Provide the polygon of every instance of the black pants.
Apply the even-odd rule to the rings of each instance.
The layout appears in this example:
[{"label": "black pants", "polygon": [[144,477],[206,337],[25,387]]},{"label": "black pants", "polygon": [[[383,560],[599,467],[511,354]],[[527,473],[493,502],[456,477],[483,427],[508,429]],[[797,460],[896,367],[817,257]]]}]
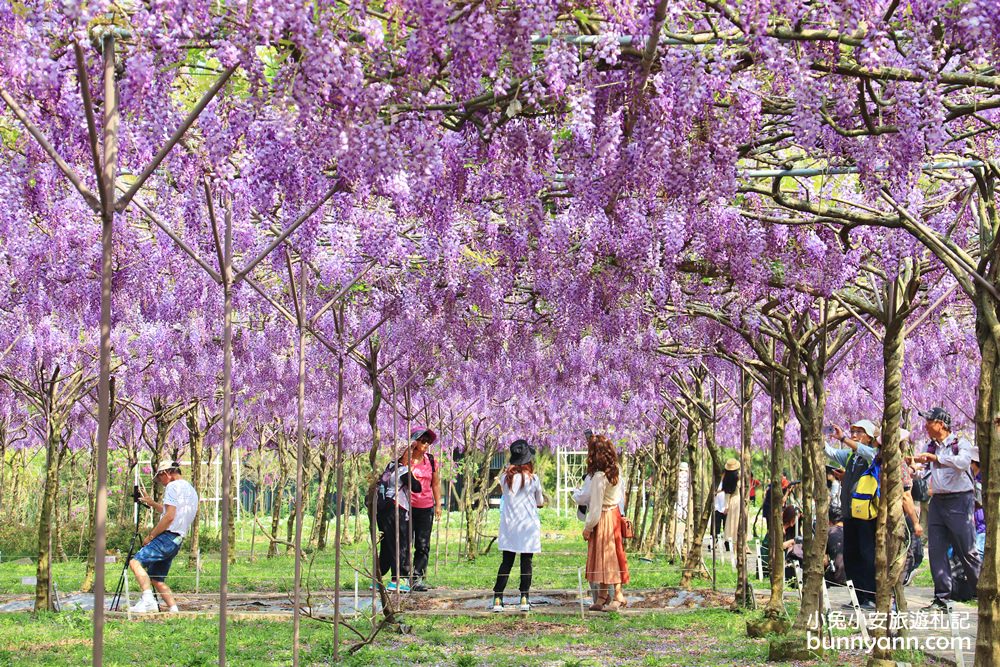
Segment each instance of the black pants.
[{"label": "black pants", "polygon": [[[410,570],[410,545],[409,541],[410,519],[408,512],[400,507],[398,511],[398,529],[395,503],[389,501],[380,501],[377,517],[378,526],[382,533],[382,538],[379,545],[379,568],[382,575],[390,571],[394,580],[400,576],[408,578]],[[397,554],[398,552],[399,572],[397,572]]]},{"label": "black pants", "polygon": [[852,580],[860,603],[867,601],[874,602],[876,586],[875,579],[875,551],[876,519],[868,521],[845,517],[843,522],[844,538],[844,563],[848,581]]},{"label": "black pants", "polygon": [[[494,588],[495,595],[502,595],[507,585],[510,573],[515,559],[516,553],[511,551],[502,551],[502,560]],[[520,579],[519,592],[526,596],[530,588],[532,577],[532,563],[533,553],[520,553]]]},{"label": "black pants", "polygon": [[425,577],[427,569],[431,544],[431,536],[434,518],[434,508],[419,508],[413,507],[412,512],[414,551],[413,572],[416,577]]}]

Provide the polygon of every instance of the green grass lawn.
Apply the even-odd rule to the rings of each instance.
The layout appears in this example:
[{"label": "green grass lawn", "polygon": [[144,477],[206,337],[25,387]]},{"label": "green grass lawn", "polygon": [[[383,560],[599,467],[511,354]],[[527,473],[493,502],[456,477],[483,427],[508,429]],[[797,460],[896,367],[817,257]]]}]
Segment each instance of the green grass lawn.
[{"label": "green grass lawn", "polygon": [[[577,589],[578,573],[586,561],[586,545],[580,534],[580,523],[572,516],[558,517],[553,509],[543,509],[543,552],[535,558],[533,587],[539,589]],[[443,536],[433,535],[428,580],[438,587],[465,589],[486,589],[492,586],[500,561],[500,554],[495,545],[485,554],[472,561],[466,560],[464,545],[459,543],[460,514],[452,513],[447,542],[444,537],[443,520],[435,525]],[[266,559],[267,543],[258,532],[254,549],[254,560],[250,560],[252,522],[245,519],[238,530],[237,561],[229,567],[228,579],[231,592],[285,592],[293,589],[294,558],[280,544],[278,557]],[[178,593],[218,591],[220,562],[218,553],[202,554],[200,576],[188,564],[187,542],[171,568],[168,583]],[[631,586],[637,588],[656,588],[678,585],[682,573],[679,565],[670,565],[660,556],[647,563],[633,554],[630,558],[632,578]],[[370,571],[370,545],[364,538],[367,529],[366,522],[361,521],[362,541],[344,545],[341,570],[341,587],[353,590],[355,567],[362,572]],[[326,550],[311,554],[303,565],[311,589],[332,589],[334,585],[334,557],[332,543]],[[0,562],[0,594],[31,593],[34,587],[21,584],[21,578],[35,575],[35,565],[25,562],[14,562]],[[61,593],[78,590],[84,577],[85,562],[72,561],[53,563],[53,576]],[[721,589],[735,587],[736,575],[728,560],[720,559],[716,566],[716,584]],[[114,589],[123,563],[121,556],[117,562],[108,566],[108,587]],[[490,513],[485,535],[496,535],[498,514],[495,510]],[[711,579],[696,580],[696,586],[711,587]],[[347,522],[346,531],[353,537],[354,519]],[[308,520],[304,525],[304,541],[312,525]],[[711,569],[710,557],[705,564]],[[362,575],[361,586],[367,586]]]},{"label": "green grass lawn", "polygon": [[[586,561],[586,545],[580,534],[580,524],[573,515],[559,517],[552,508],[542,509],[543,535],[543,552],[535,558],[533,587],[537,589],[577,589],[578,571]],[[460,589],[489,589],[499,567],[500,555],[495,545],[487,554],[470,561],[466,559],[464,545],[459,542],[461,514],[452,513],[447,542],[444,537],[444,520],[434,526],[442,535],[433,535],[428,580],[435,586]],[[257,530],[254,559],[250,560],[253,522],[245,517],[238,530],[237,561],[229,567],[229,585],[232,592],[285,592],[293,590],[294,558],[279,544],[279,556],[266,559],[267,543]],[[186,542],[170,571],[168,582],[177,593],[218,592],[220,562],[218,553],[203,553],[200,576],[188,563]],[[662,556],[654,555],[653,562],[642,561],[637,554],[630,554],[631,586],[635,588],[655,588],[675,586],[681,581],[681,566],[668,564]],[[341,587],[353,590],[355,567],[362,572],[370,571],[370,546],[366,539],[367,521],[361,520],[362,541],[344,545],[341,569]],[[334,588],[334,557],[332,544],[325,550],[310,555],[304,566],[304,576],[308,575],[308,585],[314,590]],[[5,557],[0,566],[0,594],[30,594],[34,587],[20,583],[22,578],[35,575],[35,566],[29,562],[13,563]],[[54,578],[61,593],[78,590],[84,577],[85,565],[81,560],[53,564]],[[736,588],[736,574],[728,559],[720,557],[715,567],[717,587],[722,590]],[[925,559],[914,582],[915,586],[933,586],[928,565]],[[123,564],[120,556],[118,562],[108,565],[108,587],[114,589]],[[499,518],[495,510],[490,512],[484,535],[495,535]],[[346,521],[345,535],[354,536],[354,519]],[[712,579],[695,579],[694,586],[711,587]],[[311,529],[311,518],[307,517],[303,532],[306,540]],[[204,534],[217,544],[217,535],[206,528]],[[711,571],[712,563],[709,555],[705,564]],[[359,575],[363,587],[367,586],[364,575]],[[767,588],[766,582],[759,582],[758,589]],[[284,522],[279,536],[284,539]]]},{"label": "green grass lawn", "polygon": [[[376,641],[343,661],[347,665],[453,665],[577,667],[604,665],[765,665],[767,641],[745,638],[745,616],[722,609],[697,609],[665,613],[590,615],[584,620],[574,616],[533,613],[528,617],[512,613],[495,616],[404,616],[411,633],[384,631]],[[159,664],[189,666],[217,664],[218,620],[211,617],[159,617],[132,622],[119,618],[107,619],[105,649],[106,665]],[[81,665],[90,663],[91,614],[74,610],[60,614],[0,614],[0,665]],[[543,510],[543,553],[535,558],[533,589],[576,589],[586,553],[579,525],[574,516],[558,517],[552,509]],[[438,587],[483,591],[484,597],[492,585],[501,556],[495,548],[469,562],[459,541],[459,514],[451,516],[450,541],[433,539],[429,580]],[[229,570],[230,592],[287,592],[293,588],[293,558],[281,548],[279,557],[265,559],[267,545],[257,533],[254,561],[249,559],[252,524],[248,519],[238,529],[237,561]],[[290,665],[292,626],[288,620],[230,621],[228,661],[233,665]],[[631,554],[632,588],[676,587],[681,578],[680,565],[669,565],[661,555],[648,562]],[[328,664],[332,653],[332,626],[303,618],[301,644],[302,665]],[[34,575],[34,564],[0,562],[0,593],[31,594],[33,587],[21,584],[21,578]],[[354,587],[354,564],[367,571],[371,548],[364,540],[344,546],[341,577],[345,590]],[[333,588],[334,556],[331,549],[310,555],[309,586],[314,590]],[[173,566],[167,582],[180,594],[196,591],[196,572],[187,566],[186,548]],[[86,566],[78,561],[54,564],[54,576],[61,593],[78,589]],[[204,555],[197,585],[200,592],[218,591],[219,553]],[[736,576],[727,559],[716,565],[716,586],[723,591],[735,589]],[[863,656],[841,655],[814,664],[863,664]],[[108,568],[108,589],[117,584],[121,560]],[[491,512],[485,534],[496,535],[497,512]],[[916,583],[931,581],[925,565]],[[694,581],[698,587],[711,587],[711,578]],[[350,634],[343,632],[345,650],[352,642]],[[347,533],[354,535],[354,521],[349,521]],[[768,584],[761,581],[756,587],[763,592]],[[218,539],[207,530],[208,543]]]},{"label": "green grass lawn", "polygon": [[[343,659],[343,665],[439,665],[507,667],[524,666],[582,667],[604,665],[654,666],[665,665],[762,665],[766,664],[767,641],[746,639],[743,615],[717,609],[670,613],[652,613],[639,616],[610,614],[584,618],[533,614],[526,618],[515,615],[468,617],[421,617],[413,619],[409,634],[385,631],[374,643]],[[217,664],[217,623],[214,619],[162,618],[140,622],[112,619],[106,625],[105,664],[111,667],[153,664],[188,667]],[[37,666],[85,665],[90,661],[90,615],[75,612],[60,614],[0,614],[0,665]],[[291,664],[291,622],[263,621],[231,621],[228,631],[228,661],[233,667]],[[301,635],[301,661],[303,665],[329,664],[333,647],[331,626],[303,620]],[[863,655],[838,654],[807,665],[863,665]]]}]

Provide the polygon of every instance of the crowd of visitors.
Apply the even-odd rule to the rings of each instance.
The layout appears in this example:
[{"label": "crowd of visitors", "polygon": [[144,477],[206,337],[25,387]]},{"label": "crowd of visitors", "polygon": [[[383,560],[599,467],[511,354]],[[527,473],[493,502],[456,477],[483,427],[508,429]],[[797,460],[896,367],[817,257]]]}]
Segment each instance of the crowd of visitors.
[{"label": "crowd of visitors", "polygon": [[[901,500],[908,542],[901,582],[908,585],[924,557],[924,529],[934,586],[934,598],[926,610],[946,610],[951,602],[968,600],[975,596],[984,544],[985,523],[982,511],[978,448],[953,432],[951,414],[942,407],[918,412],[925,422],[926,439],[913,437],[909,431],[900,431],[900,445],[904,455],[900,471],[903,490]],[[853,582],[861,610],[874,611],[877,586],[875,571],[877,513],[887,509],[880,506],[882,475],[881,439],[878,425],[865,418],[852,423],[846,433],[838,425],[826,429],[827,483],[830,492],[829,521],[825,567],[827,583],[835,586]],[[803,564],[802,532],[794,489],[797,483],[781,480],[786,577],[793,578],[795,566]],[[766,522],[770,517],[770,491],[768,487],[762,511]],[[764,558],[769,553],[765,537]]]},{"label": "crowd of visitors", "polygon": [[[935,597],[927,610],[945,610],[952,601],[972,599],[977,586],[985,533],[977,448],[953,431],[951,414],[941,406],[920,412],[927,438],[913,438],[907,430],[900,431],[902,502],[908,544],[901,582],[908,585],[924,556],[924,534],[926,530]],[[868,419],[858,419],[846,431],[835,425],[826,428],[827,484],[830,494],[825,572],[829,585],[853,584],[861,610],[874,610],[877,586],[875,562],[877,517],[888,509],[880,505],[883,469],[879,425]],[[442,508],[438,463],[428,449],[438,436],[423,427],[412,432],[410,444],[396,460],[390,462],[375,486],[375,512],[381,536],[378,559],[380,571],[392,575],[387,590],[424,590],[432,527]],[[632,525],[624,516],[624,489],[617,450],[609,438],[587,432],[586,477],[572,494],[587,544],[586,577],[591,589],[592,610],[616,610],[628,604],[621,588],[630,580],[623,540],[631,537]],[[497,543],[502,556],[493,591],[493,611],[504,611],[504,594],[515,560],[520,557],[519,610],[529,611],[533,556],[541,551],[541,530],[538,509],[544,505],[543,487],[534,467],[535,448],[523,438],[510,444],[508,463],[499,475],[501,513]],[[713,544],[720,534],[725,550],[735,549],[740,508],[740,461],[727,459],[714,503]],[[803,526],[796,491],[800,483],[781,476],[781,548],[785,555],[786,576],[791,578],[804,558],[802,543]],[[760,513],[769,523],[773,501],[768,483]],[[750,475],[749,500],[754,503],[758,481]],[[762,557],[766,564],[770,548],[768,536],[762,546]]]}]

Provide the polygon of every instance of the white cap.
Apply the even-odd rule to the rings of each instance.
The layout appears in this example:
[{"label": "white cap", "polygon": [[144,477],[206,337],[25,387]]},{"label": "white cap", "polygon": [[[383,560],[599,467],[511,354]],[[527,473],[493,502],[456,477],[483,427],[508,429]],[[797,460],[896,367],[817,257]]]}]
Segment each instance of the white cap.
[{"label": "white cap", "polygon": [[167,460],[159,463],[157,469],[153,472],[152,477],[154,480],[161,473],[166,471],[180,468],[180,463],[176,461],[171,460]]},{"label": "white cap", "polygon": [[864,431],[870,438],[875,438],[878,431],[878,429],[872,421],[865,419],[856,422],[851,425],[852,428],[858,428]]}]

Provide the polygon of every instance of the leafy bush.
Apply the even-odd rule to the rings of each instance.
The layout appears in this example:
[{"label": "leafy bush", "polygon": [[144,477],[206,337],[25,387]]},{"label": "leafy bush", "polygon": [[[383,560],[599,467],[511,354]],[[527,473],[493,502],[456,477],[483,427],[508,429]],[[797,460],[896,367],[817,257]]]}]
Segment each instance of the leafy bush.
[{"label": "leafy bush", "polygon": [[4,562],[24,558],[35,558],[37,543],[37,527],[26,526],[16,521],[11,517],[0,518],[0,550]]}]

